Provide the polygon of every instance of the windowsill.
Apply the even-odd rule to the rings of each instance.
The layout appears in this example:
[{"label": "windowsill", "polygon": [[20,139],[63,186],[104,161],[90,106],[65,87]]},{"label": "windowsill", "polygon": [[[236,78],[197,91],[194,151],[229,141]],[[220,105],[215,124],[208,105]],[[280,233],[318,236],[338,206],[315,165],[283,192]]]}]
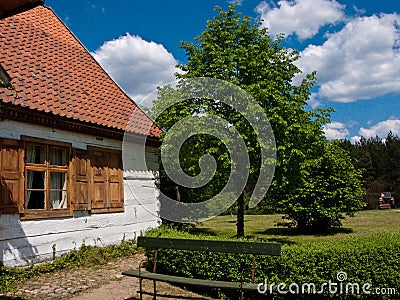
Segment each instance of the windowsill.
[{"label": "windowsill", "polygon": [[117,207],[113,208],[109,207],[111,208],[92,208],[91,210],[91,214],[111,213],[124,212],[124,207]]},{"label": "windowsill", "polygon": [[[74,216],[72,212],[68,209],[60,209],[48,211],[37,209],[39,210],[26,210],[25,213],[21,214],[21,218],[20,216],[21,221],[26,220],[46,219],[57,218],[67,218],[72,217]],[[85,211],[87,215],[86,216],[93,214],[112,213],[120,213],[124,212],[124,207],[119,208],[117,207],[115,208],[90,209],[92,210],[88,211]]]},{"label": "windowsill", "polygon": [[44,219],[55,218],[72,217],[72,215],[70,209],[58,209],[56,210],[47,211],[45,210],[26,210],[24,214],[21,215],[21,220],[27,220]]}]

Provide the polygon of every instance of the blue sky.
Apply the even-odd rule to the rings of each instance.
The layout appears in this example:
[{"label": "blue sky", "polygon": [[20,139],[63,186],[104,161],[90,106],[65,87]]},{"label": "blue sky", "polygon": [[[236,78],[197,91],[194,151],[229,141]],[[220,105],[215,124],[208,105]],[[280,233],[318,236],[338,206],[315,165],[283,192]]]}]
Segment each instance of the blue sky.
[{"label": "blue sky", "polygon": [[[390,130],[400,136],[400,5],[398,0],[378,1],[374,0],[240,0],[238,10],[244,14],[264,20],[262,25],[268,28],[271,35],[285,32],[284,46],[300,50],[301,59],[296,63],[306,73],[317,70],[318,83],[313,91],[310,107],[332,107],[337,111],[331,116],[332,123],[324,127],[327,138],[344,138],[356,140],[361,136],[369,137],[377,135],[385,137]],[[121,1],[87,0],[62,1],[58,0],[46,0],[45,5],[50,6],[106,70],[135,101],[139,102],[158,86],[174,81],[175,63],[184,63],[186,58],[183,50],[178,48],[179,41],[191,41],[205,29],[206,21],[215,15],[214,8],[215,4],[226,10],[231,1],[227,0],[209,1],[204,0],[192,1],[165,1],[155,0],[149,1],[125,0]]]}]

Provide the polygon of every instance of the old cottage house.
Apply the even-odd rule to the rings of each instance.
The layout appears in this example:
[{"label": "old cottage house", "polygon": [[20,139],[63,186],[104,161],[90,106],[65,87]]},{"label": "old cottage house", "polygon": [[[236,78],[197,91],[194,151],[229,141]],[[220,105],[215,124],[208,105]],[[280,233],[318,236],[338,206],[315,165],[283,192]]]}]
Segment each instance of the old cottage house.
[{"label": "old cottage house", "polygon": [[[142,231],[159,224],[157,194],[155,183],[158,166],[155,152],[160,130],[152,125],[152,121],[124,92],[106,73],[51,9],[38,0],[0,0],[0,239],[0,262],[7,266],[23,265],[47,259],[77,247],[83,243],[104,245],[119,243],[123,238],[132,239]],[[124,135],[128,136],[130,152],[126,161],[122,162],[122,146]],[[134,157],[142,155],[144,142],[146,146],[147,165]]]}]

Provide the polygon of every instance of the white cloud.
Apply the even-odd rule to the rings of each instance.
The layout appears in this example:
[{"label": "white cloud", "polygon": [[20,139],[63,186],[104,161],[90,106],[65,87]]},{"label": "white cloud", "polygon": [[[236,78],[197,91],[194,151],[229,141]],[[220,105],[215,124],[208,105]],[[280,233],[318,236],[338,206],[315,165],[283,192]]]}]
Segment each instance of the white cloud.
[{"label": "white cloud", "polygon": [[124,36],[122,36],[117,39],[106,42],[92,54],[99,63],[124,90],[138,103],[147,95],[153,91],[158,87],[175,80],[174,73],[178,71],[175,67],[177,62],[173,55],[166,50],[163,45],[143,40],[140,36],[133,36],[128,33]]},{"label": "white cloud", "polygon": [[333,122],[325,125],[324,128],[325,135],[327,139],[346,139],[349,134],[349,132],[344,123],[338,122]]},{"label": "white cloud", "polygon": [[390,119],[380,122],[376,124],[369,128],[367,128],[361,127],[359,131],[359,135],[364,137],[367,138],[378,136],[381,138],[386,138],[389,132],[392,131],[393,134],[400,136],[400,119],[390,118]]},{"label": "white cloud", "polygon": [[354,144],[355,144],[361,140],[361,136],[354,136],[351,138],[351,142]]},{"label": "white cloud", "polygon": [[399,14],[381,14],[367,17],[359,17],[349,21],[339,32],[327,35],[327,39],[322,46],[310,45],[300,53],[301,59],[296,63],[304,73],[309,73],[313,70],[317,70],[318,83],[320,88],[316,99],[326,99],[339,102],[351,102],[361,99],[369,99],[390,93],[400,92],[400,55],[399,48],[400,32],[399,28],[400,18]]},{"label": "white cloud", "polygon": [[228,3],[230,4],[234,4],[237,3],[240,7],[242,5],[244,0],[228,0]]},{"label": "white cloud", "polygon": [[366,13],[366,10],[361,8],[358,8],[354,3],[353,5],[353,9],[357,15],[362,15]]},{"label": "white cloud", "polygon": [[295,0],[293,1],[283,0],[277,2],[277,7],[264,1],[259,4],[256,9],[263,21],[262,26],[267,27],[270,34],[275,35],[283,33],[287,36],[295,34],[301,39],[309,38],[317,34],[320,28],[323,26],[336,23],[344,19],[344,6],[340,4],[335,0]]}]

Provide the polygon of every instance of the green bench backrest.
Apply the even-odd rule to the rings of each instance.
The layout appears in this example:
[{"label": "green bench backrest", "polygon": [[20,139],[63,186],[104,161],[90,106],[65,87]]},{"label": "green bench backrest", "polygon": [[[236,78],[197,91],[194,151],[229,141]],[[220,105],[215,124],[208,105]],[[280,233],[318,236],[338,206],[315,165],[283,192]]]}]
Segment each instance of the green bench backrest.
[{"label": "green bench backrest", "polygon": [[159,248],[174,249],[196,251],[222,252],[227,253],[255,254],[258,255],[280,255],[281,249],[281,244],[277,243],[268,243],[246,242],[225,241],[217,240],[200,240],[180,239],[149,237],[145,237],[139,236],[137,242],[137,246],[147,248]]}]

